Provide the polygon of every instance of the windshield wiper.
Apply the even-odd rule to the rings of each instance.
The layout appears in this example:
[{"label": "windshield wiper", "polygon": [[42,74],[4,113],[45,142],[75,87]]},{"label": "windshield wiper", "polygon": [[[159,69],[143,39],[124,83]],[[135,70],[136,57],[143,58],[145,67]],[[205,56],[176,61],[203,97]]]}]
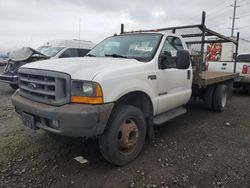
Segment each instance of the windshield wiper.
[{"label": "windshield wiper", "polygon": [[91,57],[95,57],[97,56],[92,54],[88,54],[86,56]]},{"label": "windshield wiper", "polygon": [[105,54],[106,57],[110,57],[119,58],[123,58],[130,59],[130,57],[120,55],[116,54]]}]

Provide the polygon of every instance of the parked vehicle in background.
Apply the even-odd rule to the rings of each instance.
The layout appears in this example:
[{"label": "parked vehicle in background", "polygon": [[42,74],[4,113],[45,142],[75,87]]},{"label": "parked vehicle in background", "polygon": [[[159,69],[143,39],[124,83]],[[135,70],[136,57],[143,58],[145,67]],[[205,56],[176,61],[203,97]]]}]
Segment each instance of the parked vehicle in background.
[{"label": "parked vehicle in background", "polygon": [[3,74],[0,75],[0,81],[6,83],[7,83],[12,87],[10,88],[17,89],[18,87],[18,76],[17,74],[19,67],[27,63],[30,63],[38,60],[52,58],[52,59],[59,58],[82,57],[84,57],[92,48],[95,44],[89,41],[77,40],[56,40],[54,41],[50,41],[36,50],[33,49],[28,47],[22,48],[9,53],[9,58],[7,61],[6,67],[5,68]]},{"label": "parked vehicle in background", "polygon": [[52,58],[59,58],[78,57],[82,57],[86,55],[95,45],[95,44],[90,41],[80,40],[72,39],[74,40],[57,40],[49,41],[45,44],[39,47],[37,50],[42,53]]},{"label": "parked vehicle in background", "polygon": [[[141,151],[147,135],[152,139],[154,135],[154,125],[158,125],[183,114],[187,111],[183,106],[190,100],[191,96],[204,100],[205,108],[219,112],[223,111],[226,107],[227,99],[233,80],[239,74],[231,73],[203,72],[203,66],[204,45],[207,41],[204,37],[200,40],[192,41],[193,36],[216,36],[220,40],[238,45],[237,41],[226,37],[205,27],[205,13],[202,24],[189,26],[165,28],[161,29],[128,32],[124,32],[124,26],[122,25],[120,35],[115,35],[106,39],[93,48],[84,58],[66,59],[52,59],[25,65],[20,68],[19,89],[12,95],[12,102],[23,121],[25,126],[35,130],[40,128],[55,134],[77,137],[98,137],[100,150],[104,158],[113,164],[122,166],[136,158]],[[201,44],[199,61],[192,67],[190,55],[185,40],[189,38],[189,43]],[[182,31],[189,28],[196,29],[196,33],[186,33]],[[178,34],[179,30],[183,34]]]},{"label": "parked vehicle in background", "polygon": [[0,66],[5,66],[7,63],[8,62],[8,58],[7,54],[0,53]]},{"label": "parked vehicle in background", "polygon": [[10,52],[8,58],[8,63],[7,63],[3,72],[4,73],[0,75],[0,81],[9,84],[11,88],[16,89],[18,88],[18,69],[23,65],[32,62],[36,62],[34,61],[49,59],[49,57],[33,49],[28,47],[26,47]]},{"label": "parked vehicle in background", "polygon": [[250,53],[246,53],[244,54],[239,54],[236,59],[236,68],[233,66],[235,66],[235,62],[233,61],[211,61],[207,62],[207,68],[209,72],[234,72],[234,68],[237,73],[239,73],[239,77],[235,79],[234,83],[234,87],[242,87],[250,92]]}]

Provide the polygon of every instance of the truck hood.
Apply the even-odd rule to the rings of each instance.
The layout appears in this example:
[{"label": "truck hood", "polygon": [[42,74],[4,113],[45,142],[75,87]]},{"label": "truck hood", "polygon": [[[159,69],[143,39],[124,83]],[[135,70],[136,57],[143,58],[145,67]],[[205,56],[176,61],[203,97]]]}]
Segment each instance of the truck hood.
[{"label": "truck hood", "polygon": [[34,62],[34,63],[25,64],[22,68],[38,69],[44,70],[48,70],[66,73],[70,75],[72,79],[87,80],[93,80],[95,76],[101,73],[111,70],[121,69],[130,67],[135,66],[143,63],[133,59],[112,58],[108,57],[85,57],[81,58],[73,58],[53,59],[47,60]]}]

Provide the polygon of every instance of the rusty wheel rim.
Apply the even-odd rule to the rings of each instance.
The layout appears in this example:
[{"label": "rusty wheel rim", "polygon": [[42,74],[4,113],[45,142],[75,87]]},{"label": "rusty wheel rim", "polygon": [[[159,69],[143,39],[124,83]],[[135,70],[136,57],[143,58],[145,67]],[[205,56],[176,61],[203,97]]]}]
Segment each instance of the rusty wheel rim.
[{"label": "rusty wheel rim", "polygon": [[139,138],[139,131],[138,127],[136,123],[133,119],[130,118],[126,120],[121,124],[118,134],[118,147],[120,152],[124,154],[128,154],[134,151],[138,142]]}]

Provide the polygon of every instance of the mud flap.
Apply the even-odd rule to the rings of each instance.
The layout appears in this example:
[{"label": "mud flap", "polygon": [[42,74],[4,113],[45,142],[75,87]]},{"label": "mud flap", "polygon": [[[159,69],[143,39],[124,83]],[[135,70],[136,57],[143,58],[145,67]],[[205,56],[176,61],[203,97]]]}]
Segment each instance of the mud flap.
[{"label": "mud flap", "polygon": [[146,119],[147,123],[147,136],[150,142],[152,142],[155,138],[155,133],[154,128],[153,117],[150,117]]}]

